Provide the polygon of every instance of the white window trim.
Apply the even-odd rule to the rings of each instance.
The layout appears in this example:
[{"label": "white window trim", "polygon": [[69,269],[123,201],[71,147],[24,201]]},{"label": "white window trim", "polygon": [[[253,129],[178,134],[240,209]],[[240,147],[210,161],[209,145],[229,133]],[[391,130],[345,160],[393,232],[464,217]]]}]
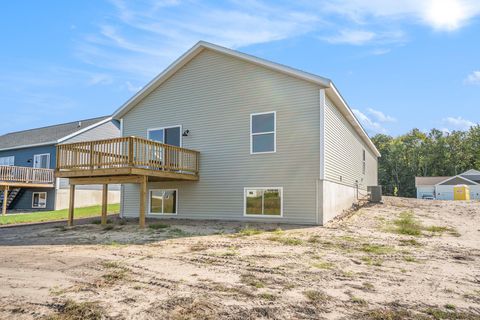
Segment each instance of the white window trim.
[{"label": "white window trim", "polygon": [[[149,137],[149,133],[152,131],[163,130],[164,140],[165,138],[165,129],[176,128],[180,128],[180,147],[183,147],[183,130],[182,125],[176,125],[172,126],[168,126],[155,128],[151,128],[147,129],[147,139],[151,139]],[[164,142],[163,142],[164,144],[166,143]]]},{"label": "white window trim", "polygon": [[[284,201],[283,194],[283,187],[244,187],[243,198],[244,196],[244,205],[243,216],[246,217],[255,217],[270,218],[268,219],[275,218],[282,218],[283,216],[283,205]],[[280,215],[268,215],[260,214],[262,215],[254,214],[246,214],[246,208],[247,200],[246,191],[250,189],[262,190],[273,189],[278,189],[280,192],[281,202]]]},{"label": "white window trim", "polygon": [[[8,159],[6,158],[10,159],[14,159],[13,160],[11,165],[5,165],[8,166],[14,166],[15,164],[15,156],[2,156],[4,157],[0,157],[0,159]],[[10,162],[9,160],[8,162]]]},{"label": "white window trim", "polygon": [[48,166],[48,167],[43,169],[50,169],[51,155],[50,153],[44,153],[40,154],[35,154],[33,158],[33,167],[36,168],[42,168],[40,167],[35,167],[36,162],[35,158],[37,157],[46,156],[44,155],[48,156],[48,162],[47,160]]},{"label": "white window trim", "polygon": [[[277,119],[276,115],[276,111],[270,111],[268,112],[254,113],[250,114],[250,153],[251,155],[256,154],[261,154],[276,153],[276,144],[277,140],[276,129],[276,119]],[[258,133],[254,133],[252,132],[253,126],[253,116],[267,114],[271,114],[273,113],[274,115],[274,130],[272,131]],[[256,135],[270,134],[273,133],[274,135],[274,151],[257,152],[253,152],[253,136]]]},{"label": "white window trim", "polygon": [[[37,208],[35,209],[40,208],[40,209],[42,208],[46,208],[48,199],[48,195],[47,192],[33,192],[32,195],[32,208]],[[35,194],[39,194],[39,198],[40,196],[40,194],[45,194],[45,205],[41,206],[34,206],[34,200]],[[39,202],[40,204],[40,201]]]},{"label": "white window trim", "polygon": [[[149,189],[148,196],[148,215],[157,216],[171,216],[178,215],[179,208],[178,206],[178,202],[179,194],[178,189],[160,188],[156,188],[154,189]],[[151,210],[151,195],[152,191],[175,191],[176,193],[176,212],[174,213],[166,213],[168,214],[162,213],[152,213]]]}]

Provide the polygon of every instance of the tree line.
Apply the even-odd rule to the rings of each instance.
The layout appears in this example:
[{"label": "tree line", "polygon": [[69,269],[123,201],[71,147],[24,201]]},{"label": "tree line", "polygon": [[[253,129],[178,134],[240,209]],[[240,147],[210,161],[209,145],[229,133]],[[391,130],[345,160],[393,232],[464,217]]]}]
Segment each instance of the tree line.
[{"label": "tree line", "polygon": [[383,134],[375,135],[372,140],[382,155],[378,162],[379,185],[383,185],[383,194],[388,195],[395,195],[405,197],[416,197],[415,176],[452,176],[466,171],[470,169],[480,169],[480,124],[472,127],[467,131],[455,131],[447,133],[437,129],[433,129],[427,134],[415,128],[406,134],[396,137]]}]

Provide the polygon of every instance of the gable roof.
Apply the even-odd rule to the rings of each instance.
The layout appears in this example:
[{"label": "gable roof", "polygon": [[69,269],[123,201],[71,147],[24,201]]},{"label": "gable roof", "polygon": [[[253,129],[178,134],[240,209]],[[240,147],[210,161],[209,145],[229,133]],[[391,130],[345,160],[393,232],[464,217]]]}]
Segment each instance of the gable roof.
[{"label": "gable roof", "polygon": [[469,175],[475,176],[480,175],[480,171],[473,169],[471,169],[465,172],[460,174],[462,176],[471,176]]},{"label": "gable roof", "polygon": [[133,108],[143,99],[167,80],[186,64],[201,52],[206,49],[227,55],[242,60],[300,79],[316,84],[325,89],[326,93],[332,100],[362,139],[374,153],[379,158],[381,155],[356,117],[331,80],[323,77],[266,60],[233,50],[210,43],[204,41],[200,41],[176,60],[162,72],[158,75],[113,113],[113,118],[120,119]]},{"label": "gable roof", "polygon": [[[462,180],[469,183],[469,184],[474,185],[478,185],[478,183],[469,179],[466,178],[460,175],[455,175],[457,176],[450,177],[444,180],[437,183],[437,185],[441,185],[446,183],[450,181],[455,179]],[[456,184],[458,184],[457,182]]]},{"label": "gable roof", "polygon": [[415,185],[418,186],[433,186],[439,183],[440,182],[444,181],[447,179],[451,178],[452,177],[442,176],[439,176],[435,177],[415,177]]},{"label": "gable roof", "polygon": [[108,116],[104,116],[102,117],[88,119],[66,123],[44,127],[15,132],[10,133],[0,136],[0,151],[7,150],[46,145],[55,144],[71,138],[75,136],[98,126],[111,120],[112,118]]}]

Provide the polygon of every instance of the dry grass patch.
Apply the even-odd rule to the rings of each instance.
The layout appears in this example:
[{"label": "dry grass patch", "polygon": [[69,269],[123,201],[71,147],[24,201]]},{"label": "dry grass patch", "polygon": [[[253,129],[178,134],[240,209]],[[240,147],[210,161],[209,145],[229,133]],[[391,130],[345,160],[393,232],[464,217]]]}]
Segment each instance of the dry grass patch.
[{"label": "dry grass patch", "polygon": [[424,232],[430,233],[430,235],[438,236],[443,234],[447,232],[453,236],[459,237],[460,235],[456,229],[450,227],[442,226],[425,226],[419,221],[414,216],[413,212],[409,211],[405,211],[399,214],[399,218],[393,221],[394,227],[389,229],[392,231],[399,234],[414,236],[420,236],[425,235]]},{"label": "dry grass patch", "polygon": [[108,319],[105,311],[98,303],[94,302],[84,302],[78,303],[72,300],[67,300],[63,305],[59,306],[57,312],[53,315],[48,316],[43,319],[48,320],[99,320]]},{"label": "dry grass patch", "polygon": [[277,242],[282,244],[283,245],[288,245],[292,246],[301,245],[304,243],[302,239],[291,237],[287,237],[278,235],[275,235],[268,237],[267,240]]},{"label": "dry grass patch", "polygon": [[264,288],[265,286],[265,285],[264,281],[263,281],[252,274],[242,274],[240,278],[241,282],[247,285],[257,288]]}]

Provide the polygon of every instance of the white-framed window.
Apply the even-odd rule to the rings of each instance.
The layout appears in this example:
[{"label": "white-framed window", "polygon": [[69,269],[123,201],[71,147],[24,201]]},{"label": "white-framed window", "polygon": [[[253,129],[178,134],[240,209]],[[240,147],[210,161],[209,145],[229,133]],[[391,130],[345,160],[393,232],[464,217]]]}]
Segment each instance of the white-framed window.
[{"label": "white-framed window", "polygon": [[43,154],[35,154],[34,156],[33,163],[33,167],[36,168],[44,168],[49,169],[50,167],[50,153],[47,153]]},{"label": "white-framed window", "polygon": [[178,207],[178,189],[151,189],[149,192],[149,214],[154,215],[176,215]]},{"label": "white-framed window", "polygon": [[365,150],[361,150],[363,151],[362,154],[362,174],[364,174],[365,176],[366,170],[366,152]]},{"label": "white-framed window", "polygon": [[46,208],[47,202],[47,192],[33,192],[32,195],[32,208]]},{"label": "white-framed window", "polygon": [[279,217],[283,216],[283,187],[245,187],[244,190],[244,216],[262,216],[269,217],[267,216]]},{"label": "white-framed window", "polygon": [[166,127],[147,129],[147,135],[148,139],[160,142],[166,144],[181,147],[182,145],[182,125],[177,125],[175,126]]},{"label": "white-framed window", "polygon": [[276,114],[275,110],[270,112],[258,113],[254,113],[250,115],[250,153],[253,154],[272,153],[276,152]]},{"label": "white-framed window", "polygon": [[7,156],[5,157],[0,157],[0,166],[14,166],[14,161],[15,157],[13,156]]}]

